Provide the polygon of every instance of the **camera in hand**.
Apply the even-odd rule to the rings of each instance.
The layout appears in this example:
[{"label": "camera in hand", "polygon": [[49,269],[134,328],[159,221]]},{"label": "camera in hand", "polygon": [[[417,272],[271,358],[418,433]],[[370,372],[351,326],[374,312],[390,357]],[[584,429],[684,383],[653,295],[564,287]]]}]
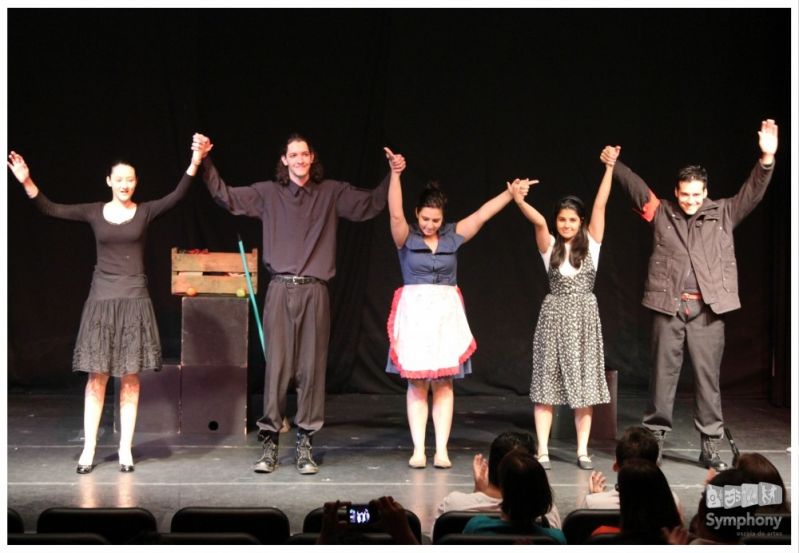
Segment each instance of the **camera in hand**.
[{"label": "camera in hand", "polygon": [[353,504],[348,507],[342,509],[340,516],[348,521],[350,525],[366,525],[375,522],[377,519],[377,513],[371,510],[368,504]]}]

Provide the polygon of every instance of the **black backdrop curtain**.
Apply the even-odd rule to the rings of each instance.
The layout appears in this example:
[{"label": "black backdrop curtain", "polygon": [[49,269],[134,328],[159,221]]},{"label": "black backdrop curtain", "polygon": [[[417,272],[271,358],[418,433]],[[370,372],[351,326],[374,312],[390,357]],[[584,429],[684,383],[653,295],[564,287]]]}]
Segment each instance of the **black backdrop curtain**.
[{"label": "black backdrop curtain", "polygon": [[[761,119],[777,119],[781,140],[775,176],[763,203],[735,231],[743,309],[727,315],[727,345],[721,381],[726,392],[788,398],[788,275],[790,202],[790,11],[786,9],[268,9],[256,10],[8,9],[8,144],[26,157],[37,183],[56,202],[105,201],[109,196],[104,180],[109,162],[124,156],[138,169],[140,202],[170,192],[188,163],[191,134],[197,130],[213,137],[215,162],[229,184],[240,185],[271,178],[280,148],[290,131],[304,132],[314,143],[329,176],[373,188],[387,171],[381,148],[387,144],[409,160],[403,179],[407,215],[427,179],[439,179],[450,196],[446,217],[453,221],[469,214],[516,176],[541,179],[527,199],[548,216],[557,197],[575,193],[591,204],[603,169],[597,157],[604,144],[622,144],[622,157],[660,196],[671,196],[679,167],[699,162],[709,169],[711,198],[734,195],[758,157],[757,132]],[[64,387],[83,383],[69,372],[71,353],[94,262],[94,243],[88,226],[45,218],[36,211],[8,173],[8,385]],[[459,281],[477,343],[473,376],[458,384],[459,393],[524,394],[529,386],[532,334],[547,285],[531,226],[511,204],[461,250]],[[328,373],[328,390],[401,394],[403,385],[383,373],[387,351],[386,322],[394,289],[402,284],[386,212],[369,223],[341,223],[337,250],[338,276],[331,282],[332,331]],[[619,369],[622,388],[647,387],[650,314],[640,304],[652,235],[618,188],[612,190],[596,288],[603,324],[607,365]],[[150,227],[146,264],[166,357],[179,357],[180,301],[170,294],[170,247],[235,251],[237,231],[249,247],[261,247],[259,221],[233,217],[214,205],[198,178],[186,200]],[[255,391],[263,385],[260,344],[251,332],[250,383]],[[262,306],[267,281],[263,274],[258,295]]]}]

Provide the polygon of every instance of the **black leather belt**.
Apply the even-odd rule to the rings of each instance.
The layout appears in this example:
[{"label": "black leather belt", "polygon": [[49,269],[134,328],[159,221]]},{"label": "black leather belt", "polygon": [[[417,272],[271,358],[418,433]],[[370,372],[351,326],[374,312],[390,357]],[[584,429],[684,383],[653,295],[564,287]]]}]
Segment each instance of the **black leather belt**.
[{"label": "black leather belt", "polygon": [[309,276],[300,276],[284,274],[276,274],[272,276],[272,280],[299,285],[309,284],[314,283],[320,283],[326,285],[326,281],[315,277]]}]

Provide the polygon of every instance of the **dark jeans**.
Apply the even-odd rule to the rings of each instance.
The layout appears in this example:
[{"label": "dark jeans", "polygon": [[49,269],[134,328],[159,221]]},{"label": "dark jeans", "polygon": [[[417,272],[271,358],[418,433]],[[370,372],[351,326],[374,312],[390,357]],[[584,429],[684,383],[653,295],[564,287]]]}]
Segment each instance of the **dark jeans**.
[{"label": "dark jeans", "polygon": [[723,437],[723,422],[719,381],[720,368],[724,347],[724,321],[722,316],[717,315],[701,300],[683,300],[678,311],[674,316],[654,313],[652,344],[653,367],[650,382],[650,403],[642,424],[652,430],[670,431],[672,427],[673,406],[685,349],[687,348],[695,373],[694,410],[694,425],[700,433],[717,438]]}]

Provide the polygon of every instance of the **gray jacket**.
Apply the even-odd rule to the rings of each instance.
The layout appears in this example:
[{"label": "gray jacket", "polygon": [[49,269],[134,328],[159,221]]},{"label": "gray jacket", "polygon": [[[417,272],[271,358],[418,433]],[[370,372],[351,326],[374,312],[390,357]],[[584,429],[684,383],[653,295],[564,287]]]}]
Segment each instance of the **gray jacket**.
[{"label": "gray jacket", "polygon": [[641,178],[618,160],[614,167],[614,176],[631,198],[636,210],[653,228],[653,249],[650,259],[642,304],[649,309],[673,316],[679,308],[683,279],[691,262],[704,301],[717,315],[740,308],[737,269],[734,246],[733,230],[757,205],[765,194],[773,172],[774,163],[766,168],[758,161],[737,194],[732,197],[718,200],[705,199],[689,229],[691,218],[687,217],[676,202],[657,198],[654,193]]}]

